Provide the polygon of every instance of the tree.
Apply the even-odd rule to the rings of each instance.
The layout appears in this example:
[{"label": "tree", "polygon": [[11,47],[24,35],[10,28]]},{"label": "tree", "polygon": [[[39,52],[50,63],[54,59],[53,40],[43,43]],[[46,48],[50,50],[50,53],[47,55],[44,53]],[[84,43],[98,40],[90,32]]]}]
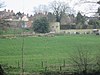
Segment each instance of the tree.
[{"label": "tree", "polygon": [[99,54],[96,58],[96,67],[97,65],[96,70],[100,72],[100,56]]},{"label": "tree", "polygon": [[43,13],[44,14],[48,12],[48,7],[45,5],[39,5],[38,7],[34,7],[34,12],[38,14],[39,13]]},{"label": "tree", "polygon": [[37,33],[48,33],[49,31],[49,25],[48,21],[46,17],[41,17],[43,18],[36,19],[33,23],[33,30]]},{"label": "tree", "polygon": [[54,1],[50,3],[50,10],[51,8],[53,12],[56,16],[56,21],[59,22],[60,22],[63,14],[65,14],[66,10],[70,7],[67,6],[69,5],[64,2],[56,1]]},{"label": "tree", "polygon": [[10,27],[9,22],[2,19],[0,21],[0,34],[3,34],[3,32],[6,32],[8,27]]},{"label": "tree", "polygon": [[23,13],[19,12],[16,13],[17,18],[22,18],[23,17]]},{"label": "tree", "polygon": [[1,65],[0,63],[0,75],[6,75]]},{"label": "tree", "polygon": [[94,27],[93,28],[93,29],[100,28],[100,21],[98,20],[92,19],[90,20],[89,20],[88,24]]},{"label": "tree", "polygon": [[82,75],[87,75],[87,74],[90,70],[92,68],[91,64],[92,66],[93,61],[91,57],[90,56],[90,52],[86,50],[83,50],[79,48],[77,51],[76,53],[75,51],[76,54],[70,56],[70,59],[76,72]]},{"label": "tree", "polygon": [[76,17],[76,23],[77,27],[75,27],[80,29],[81,28],[86,28],[85,21],[85,16],[82,16],[82,15],[79,11]]},{"label": "tree", "polygon": [[79,11],[76,17],[76,24],[80,23],[83,24],[84,24],[85,20],[83,15],[82,17],[82,15]]},{"label": "tree", "polygon": [[[2,34],[4,30],[5,31],[7,30],[5,29],[9,26],[8,22],[2,19],[0,19],[0,34]],[[4,2],[3,2],[0,0],[0,8],[5,7]]]}]

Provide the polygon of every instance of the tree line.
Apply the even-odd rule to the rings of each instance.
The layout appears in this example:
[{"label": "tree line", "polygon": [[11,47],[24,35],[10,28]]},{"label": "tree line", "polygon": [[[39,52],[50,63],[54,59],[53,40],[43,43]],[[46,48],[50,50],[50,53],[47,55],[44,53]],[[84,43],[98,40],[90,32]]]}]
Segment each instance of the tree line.
[{"label": "tree line", "polygon": [[[37,6],[39,7],[34,7],[34,9],[33,9],[35,14],[41,13],[44,14],[48,13],[48,15],[44,17],[40,17],[35,20],[34,19],[33,25],[33,29],[35,32],[42,33],[48,33],[50,31],[49,28],[49,23],[51,22],[58,22],[62,25],[61,26],[65,25],[65,27],[66,25],[66,29],[93,29],[91,28],[95,29],[100,28],[100,23],[99,19],[100,19],[98,16],[96,19],[92,18],[94,19],[90,19],[92,17],[88,17],[84,15],[83,16],[81,12],[78,12],[76,16],[75,16],[74,12],[75,14],[75,10],[70,7],[69,4],[62,1],[55,1],[57,0],[53,1],[48,5],[50,6],[42,5]],[[8,26],[8,25],[7,23],[9,22],[4,22],[4,20],[0,25],[0,33],[4,32]],[[98,12],[100,16],[100,8],[97,8],[99,9],[96,11],[97,14]],[[19,12],[16,14],[22,17],[22,15],[20,14],[23,14]],[[4,5],[2,2],[0,5],[1,9]],[[98,2],[95,2],[95,4],[100,4],[99,0]],[[87,2],[87,0],[85,1],[83,0],[82,2],[85,3]],[[65,22],[68,21],[66,24],[63,23]],[[92,2],[91,2],[89,3],[94,3]],[[44,20],[46,21],[41,21]],[[81,0],[79,1],[81,2]],[[79,4],[78,2],[77,4]],[[62,26],[61,28],[63,28]],[[71,12],[73,13],[70,13]],[[54,21],[53,20],[54,18]],[[89,22],[88,20],[89,19]]]},{"label": "tree line", "polygon": [[[51,13],[54,17],[55,15],[55,22],[59,22],[61,25],[61,26],[65,25],[64,26],[66,26],[66,29],[99,29],[100,27],[99,15],[100,15],[100,10],[98,7],[98,10],[94,13],[98,13],[98,15],[99,13],[98,17],[89,17],[81,14],[83,13],[79,12],[78,12],[76,16],[73,14],[68,12],[70,11],[71,12],[72,11],[70,7],[69,8],[68,3],[63,2],[59,1],[54,1],[50,3],[49,8],[53,11]],[[49,9],[44,5],[40,5],[39,7],[35,7],[34,9],[35,13],[43,13],[48,12],[50,11],[46,9]],[[64,18],[65,16],[67,17],[71,17],[70,16],[74,18],[70,20],[74,20],[70,22],[68,22],[68,23],[64,25],[63,23],[62,23],[65,19],[66,22],[66,18]],[[98,0],[98,2],[83,1],[83,3],[91,3],[100,4]],[[33,27],[36,24],[36,28],[38,25],[35,23],[34,25],[33,23]],[[46,17],[46,18],[49,23],[48,18],[48,17]],[[63,17],[64,19],[63,20],[62,22],[62,19]],[[41,25],[40,25],[40,26],[44,27]],[[62,28],[64,27],[60,27]]]}]

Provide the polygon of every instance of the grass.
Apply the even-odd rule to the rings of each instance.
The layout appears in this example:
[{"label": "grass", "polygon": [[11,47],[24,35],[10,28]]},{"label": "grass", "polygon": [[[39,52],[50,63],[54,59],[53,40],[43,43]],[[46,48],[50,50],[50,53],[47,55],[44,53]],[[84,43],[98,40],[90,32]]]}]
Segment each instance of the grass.
[{"label": "grass", "polygon": [[[2,31],[1,29],[0,34],[2,35],[4,35],[9,34],[7,35],[12,34],[20,34],[24,31],[23,30],[22,28],[7,28],[7,30],[6,31]],[[32,32],[31,29],[24,29],[25,32]]]},{"label": "grass", "polygon": [[[66,63],[68,63],[68,59],[70,54],[73,54],[77,52],[77,49],[87,50],[91,52],[93,57],[98,53],[99,53],[100,47],[100,36],[92,35],[65,35],[67,36],[63,36],[47,37],[25,37],[24,40],[25,40],[24,43],[24,65],[25,71],[30,71],[28,72],[37,71],[41,71],[43,69],[41,63],[43,61],[45,66],[48,65],[62,65],[64,59],[65,61],[66,59]],[[0,39],[0,63],[2,64],[6,64],[16,67],[21,66],[21,53],[22,39],[24,38],[20,37],[16,37],[18,38],[10,39]]]}]

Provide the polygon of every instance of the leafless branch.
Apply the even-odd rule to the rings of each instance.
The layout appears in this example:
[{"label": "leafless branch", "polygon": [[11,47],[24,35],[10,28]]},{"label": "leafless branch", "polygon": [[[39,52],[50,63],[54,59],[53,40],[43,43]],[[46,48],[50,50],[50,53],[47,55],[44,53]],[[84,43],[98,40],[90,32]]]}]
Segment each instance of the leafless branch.
[{"label": "leafless branch", "polygon": [[70,7],[69,6],[67,3],[59,1],[55,1],[51,2],[49,6],[50,6],[50,8],[56,16],[56,21],[59,22],[60,22],[61,19],[63,14],[64,14],[69,10],[66,10]]}]

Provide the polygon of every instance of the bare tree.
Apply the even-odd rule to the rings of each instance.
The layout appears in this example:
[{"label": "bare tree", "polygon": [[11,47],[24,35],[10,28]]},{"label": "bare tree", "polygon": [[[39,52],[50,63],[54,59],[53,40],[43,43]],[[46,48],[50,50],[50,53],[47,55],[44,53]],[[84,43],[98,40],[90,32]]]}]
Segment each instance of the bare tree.
[{"label": "bare tree", "polygon": [[50,3],[50,9],[52,10],[56,17],[56,21],[59,22],[61,21],[59,20],[61,20],[63,13],[64,15],[69,7],[67,3],[59,1],[54,1]]},{"label": "bare tree", "polygon": [[9,21],[6,21],[2,19],[0,21],[0,34],[3,34],[4,31],[5,33],[10,26],[9,23]]},{"label": "bare tree", "polygon": [[3,70],[1,63],[0,65],[0,75],[5,75],[4,68]]},{"label": "bare tree", "polygon": [[76,54],[70,56],[70,59],[73,65],[73,66],[78,73],[82,73],[83,75],[87,75],[88,71],[92,68],[89,68],[93,66],[91,66],[92,64],[92,57],[91,59],[89,51],[80,49],[78,49],[76,53],[75,51]]},{"label": "bare tree", "polygon": [[96,60],[96,70],[100,72],[100,53],[97,53]]},{"label": "bare tree", "polygon": [[43,13],[44,14],[48,12],[48,7],[45,5],[38,5],[40,6],[36,7],[33,8],[35,14],[36,13]]}]

